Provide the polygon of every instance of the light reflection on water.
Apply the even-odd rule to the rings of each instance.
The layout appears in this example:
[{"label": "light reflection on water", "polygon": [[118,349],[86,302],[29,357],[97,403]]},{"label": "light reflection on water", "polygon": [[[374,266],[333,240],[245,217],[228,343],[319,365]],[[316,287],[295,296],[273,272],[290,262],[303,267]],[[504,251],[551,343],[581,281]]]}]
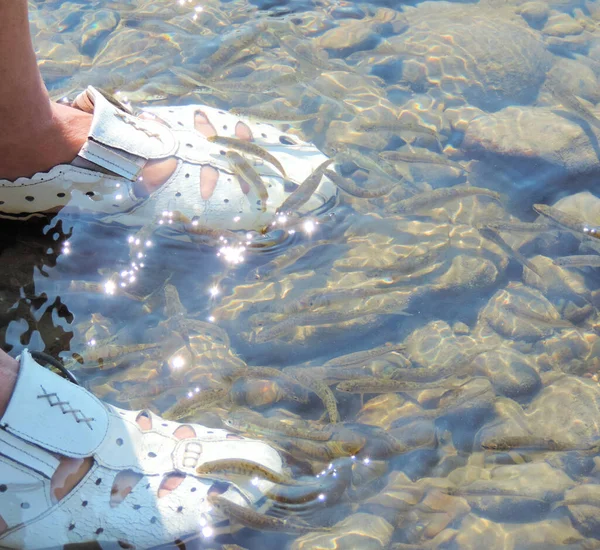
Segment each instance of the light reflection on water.
[{"label": "light reflection on water", "polygon": [[[91,83],[136,106],[207,104],[221,109],[259,107],[277,112],[277,120],[313,112],[319,116],[280,127],[329,151],[346,154],[338,170],[364,190],[397,183],[388,195],[367,199],[343,193],[331,211],[297,220],[280,213],[271,224],[272,235],[240,234],[238,243],[221,236],[213,247],[172,239],[173,211],[163,211],[157,231],[142,239],[123,229],[65,217],[40,238],[35,229],[6,243],[5,256],[13,258],[3,285],[5,344],[15,352],[27,345],[61,356],[95,394],[116,405],[164,412],[210,388],[227,387],[229,399],[193,412],[195,421],[220,423],[237,406],[317,432],[327,427],[328,392],[315,385],[305,400],[294,376],[296,366],[332,390],[341,423],[332,427],[336,437],[325,443],[285,435],[267,437],[289,453],[296,473],[325,476],[338,456],[351,457],[352,482],[338,502],[328,505],[328,492],[317,493],[314,504],[333,532],[286,537],[293,549],[329,544],[339,548],[384,547],[391,543],[431,547],[479,547],[506,548],[598,544],[595,449],[600,433],[600,409],[597,269],[566,269],[551,262],[556,257],[599,253],[594,241],[562,228],[500,230],[506,249],[477,230],[488,222],[537,222],[533,204],[550,204],[594,227],[600,224],[600,201],[593,195],[598,166],[594,117],[599,96],[595,2],[450,4],[430,2],[404,8],[387,3],[307,2],[138,1],[83,4],[32,2],[32,26],[44,75],[54,98],[70,97]],[[414,195],[457,186],[499,191],[501,202],[479,195],[452,197],[399,214],[397,204]],[[335,384],[347,379],[379,378],[416,384],[399,391],[336,391]],[[234,29],[250,32],[259,21],[266,28],[236,52]],[[378,153],[397,150],[413,153],[415,162],[386,164]],[[252,548],[269,547],[269,535],[256,534],[235,540]],[[86,360],[102,345],[114,346],[102,361]],[[353,364],[335,365],[337,357],[364,351]],[[215,535],[205,516],[199,520],[204,539]],[[258,366],[280,369],[280,378],[251,370]],[[540,275],[523,266],[510,247],[524,255]],[[233,53],[219,61],[219,38]],[[181,302],[167,298],[165,284],[174,286]],[[382,127],[361,126],[358,121],[381,121]],[[567,92],[557,89],[551,78],[566,82]],[[381,348],[403,342],[405,349]],[[295,75],[279,86],[278,77]],[[137,350],[141,343],[159,345]]]}]

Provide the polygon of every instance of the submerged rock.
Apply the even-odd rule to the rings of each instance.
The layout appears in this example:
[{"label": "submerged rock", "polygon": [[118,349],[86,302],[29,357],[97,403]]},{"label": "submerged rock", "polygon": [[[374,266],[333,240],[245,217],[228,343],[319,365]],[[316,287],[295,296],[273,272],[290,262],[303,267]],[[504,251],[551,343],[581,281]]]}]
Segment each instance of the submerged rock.
[{"label": "submerged rock", "polygon": [[305,535],[295,540],[290,547],[291,550],[312,550],[318,548],[334,548],[338,550],[353,550],[357,548],[368,550],[382,550],[388,547],[394,528],[385,519],[369,514],[359,513],[347,517],[332,527],[331,532],[323,533],[318,532]]},{"label": "submerged rock", "polygon": [[485,352],[474,359],[473,364],[476,368],[476,373],[486,376],[491,382],[497,394],[516,399],[531,399],[541,387],[541,379],[535,368],[528,360],[526,356],[515,350],[504,348]]},{"label": "submerged rock", "polygon": [[528,26],[520,17],[496,10],[489,10],[479,5],[454,5],[437,2],[423,2],[415,10],[405,10],[410,27],[395,44],[398,53],[412,55],[412,62],[422,65],[424,72],[423,83],[429,87],[438,86],[446,93],[461,96],[471,105],[488,110],[496,110],[510,104],[527,104],[533,100],[551,64],[551,55],[547,52],[539,34]]},{"label": "submerged rock", "polygon": [[511,106],[495,113],[486,114],[474,119],[469,123],[462,146],[465,151],[475,154],[488,153],[501,156],[532,161],[536,160],[551,164],[562,169],[571,174],[581,174],[600,169],[600,164],[590,132],[595,134],[596,130],[584,129],[578,119],[573,116],[562,116],[550,107],[515,107]]}]

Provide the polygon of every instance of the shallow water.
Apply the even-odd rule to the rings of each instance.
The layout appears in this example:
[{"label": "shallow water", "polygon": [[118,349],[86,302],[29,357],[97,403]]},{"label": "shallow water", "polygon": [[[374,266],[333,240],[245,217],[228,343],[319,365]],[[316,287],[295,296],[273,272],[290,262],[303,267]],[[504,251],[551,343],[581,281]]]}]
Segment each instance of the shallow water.
[{"label": "shallow water", "polygon": [[[329,152],[349,150],[336,169],[365,190],[393,186],[383,197],[365,199],[341,192],[333,209],[275,246],[245,251],[242,262],[232,263],[219,247],[201,246],[155,233],[142,261],[130,264],[127,230],[60,215],[48,226],[30,227],[4,242],[1,289],[4,347],[16,355],[25,346],[61,357],[88,388],[105,401],[127,408],[148,408],[160,414],[202,389],[224,386],[230,399],[192,412],[189,419],[217,426],[238,406],[316,431],[336,413],[311,390],[303,403],[285,377],[252,372],[251,367],[273,367],[290,376],[299,371],[331,387],[340,419],[330,442],[308,441],[284,434],[263,436],[288,452],[294,473],[319,473],[334,456],[353,456],[351,481],[336,502],[315,503],[313,524],[333,527],[331,532],[286,536],[245,529],[229,538],[196,538],[187,546],[235,543],[248,548],[599,548],[600,479],[597,472],[600,413],[597,267],[570,268],[553,265],[555,257],[598,253],[598,241],[559,226],[498,228],[502,241],[477,228],[493,222],[548,222],[532,208],[537,203],[552,205],[592,226],[600,225],[600,201],[594,194],[600,166],[595,106],[600,100],[599,4],[579,1],[446,3],[263,1],[30,2],[32,29],[42,71],[54,99],[71,98],[88,84],[98,86],[137,107],[202,103],[221,108],[264,106],[295,114],[317,113],[316,118],[279,127]],[[215,52],[231,43],[233,29],[247,30],[264,21],[267,30],[211,67]],[[98,361],[86,358],[108,339],[123,355]],[[436,189],[467,186],[488,192],[440,199]],[[378,153],[399,150],[421,162],[382,163]],[[175,301],[165,299],[165,284],[176,288],[186,313],[168,316]],[[355,394],[335,388],[347,379],[379,383]],[[181,68],[214,86],[200,88],[181,77]],[[275,79],[293,71],[298,81],[279,87]],[[429,198],[422,205],[402,201],[420,193]],[[339,357],[370,349],[373,353],[337,362]],[[158,344],[140,352],[130,346]],[[105,284],[116,271],[117,285]]]}]

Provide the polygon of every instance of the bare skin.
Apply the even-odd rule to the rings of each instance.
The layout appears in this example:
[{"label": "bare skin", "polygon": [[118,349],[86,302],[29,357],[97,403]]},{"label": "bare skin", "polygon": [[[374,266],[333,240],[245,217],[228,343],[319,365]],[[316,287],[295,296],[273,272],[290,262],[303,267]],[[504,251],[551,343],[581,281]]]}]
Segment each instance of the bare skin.
[{"label": "bare skin", "polygon": [[[87,138],[92,120],[91,114],[51,101],[39,71],[29,31],[27,0],[0,0],[0,73],[3,77],[0,81],[0,118],[3,130],[0,134],[0,179],[14,180],[20,177],[30,177],[38,172],[44,172],[59,164],[68,164],[74,160]],[[149,163],[142,175],[149,193],[167,180],[174,170],[173,158]]]}]

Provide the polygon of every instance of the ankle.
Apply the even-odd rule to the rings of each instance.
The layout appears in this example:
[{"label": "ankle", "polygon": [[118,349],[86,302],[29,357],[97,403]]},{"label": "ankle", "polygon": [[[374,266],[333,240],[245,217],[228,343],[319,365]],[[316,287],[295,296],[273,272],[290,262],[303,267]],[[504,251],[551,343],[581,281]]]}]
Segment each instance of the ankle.
[{"label": "ankle", "polygon": [[92,115],[61,104],[51,103],[48,113],[34,119],[26,116],[18,126],[5,126],[3,134],[0,138],[0,179],[7,179],[13,181],[20,177],[32,177],[35,173],[49,171],[53,166],[71,163],[87,139],[92,119]]}]

